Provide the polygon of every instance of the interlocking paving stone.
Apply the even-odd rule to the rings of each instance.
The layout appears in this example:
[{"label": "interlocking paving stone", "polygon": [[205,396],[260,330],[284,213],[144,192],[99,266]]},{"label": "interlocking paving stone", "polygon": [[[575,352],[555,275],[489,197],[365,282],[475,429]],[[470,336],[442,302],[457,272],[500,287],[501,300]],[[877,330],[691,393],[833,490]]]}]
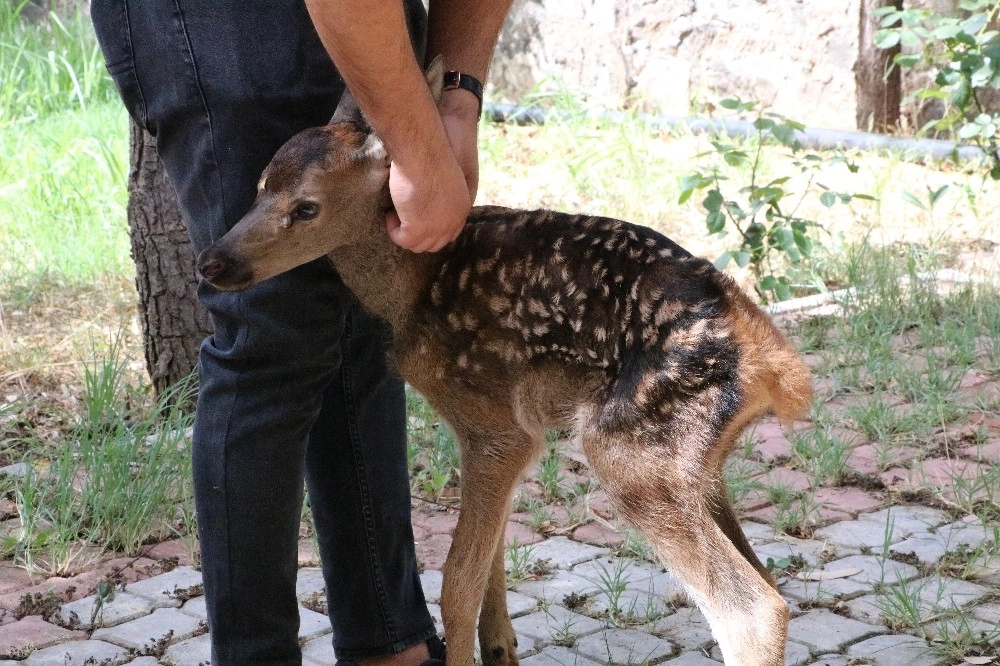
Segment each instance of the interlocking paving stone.
[{"label": "interlocking paving stone", "polygon": [[688,605],[688,596],[683,586],[670,572],[665,572],[646,580],[629,583],[625,589],[649,593],[657,596],[669,604],[681,606]]},{"label": "interlocking paving stone", "polygon": [[[886,530],[886,524],[864,519],[849,521],[841,521],[815,531],[815,538],[828,541],[838,548],[856,551],[863,548],[875,550],[880,550],[885,542]],[[890,539],[890,544],[902,541],[905,537],[901,535]]]},{"label": "interlocking paving stone", "polygon": [[786,643],[785,658],[785,666],[799,666],[810,661],[811,656],[809,648],[807,646],[797,642],[790,641]]},{"label": "interlocking paving stone", "polygon": [[209,635],[205,634],[179,642],[167,648],[161,662],[167,666],[210,666],[211,656],[211,643]]},{"label": "interlocking paving stone", "polygon": [[311,597],[316,594],[323,594],[325,591],[325,583],[321,569],[314,567],[304,567],[298,570],[296,582],[296,595],[299,600]]},{"label": "interlocking paving stone", "polygon": [[664,662],[670,666],[719,666],[719,662],[711,659],[699,652],[684,652],[679,656]]},{"label": "interlocking paving stone", "polygon": [[991,538],[992,532],[980,524],[960,521],[936,528],[933,533],[916,533],[908,539],[894,545],[889,549],[894,553],[915,555],[921,562],[930,563],[935,563],[948,552],[953,552],[962,549],[974,549],[978,548]]},{"label": "interlocking paving stone", "polygon": [[875,666],[937,666],[946,662],[934,654],[924,641],[916,637],[907,635],[898,634],[874,637],[853,645],[847,649],[847,654],[852,657],[863,658]]},{"label": "interlocking paving stone", "polygon": [[299,606],[299,626],[298,637],[300,641],[307,641],[329,633],[333,630],[332,629],[329,618],[325,615]]},{"label": "interlocking paving stone", "polygon": [[532,546],[531,558],[536,561],[548,561],[552,567],[559,569],[566,569],[609,553],[608,549],[575,542],[565,537],[560,536],[547,539]]},{"label": "interlocking paving stone", "polygon": [[538,607],[538,600],[532,597],[512,591],[508,591],[506,597],[508,613],[511,618],[518,617],[534,612]]},{"label": "interlocking paving stone", "polygon": [[304,644],[302,648],[303,663],[312,665],[314,664],[328,666],[335,663],[336,657],[333,649],[331,636],[327,635],[309,641]]},{"label": "interlocking paving stone", "polygon": [[845,599],[860,596],[871,590],[871,585],[848,578],[839,578],[830,580],[818,581],[801,580],[796,577],[780,583],[779,590],[782,595],[798,601],[804,601],[823,600],[833,598],[841,598]]},{"label": "interlocking paving stone", "polygon": [[625,589],[619,593],[610,595],[605,592],[601,592],[588,602],[588,607],[598,614],[625,619],[630,623],[646,623],[668,614],[671,610],[670,604],[660,596],[643,591],[630,589]]},{"label": "interlocking paving stone", "polygon": [[28,647],[40,649],[84,637],[83,633],[76,631],[71,631],[44,621],[39,615],[25,617],[17,621],[0,626],[0,654],[8,655],[16,650]]},{"label": "interlocking paving stone", "polygon": [[966,581],[957,579],[937,576],[932,576],[910,584],[919,586],[919,597],[922,603],[930,608],[949,609],[955,607],[963,607],[990,595],[994,592],[989,588]]},{"label": "interlocking paving stone", "polygon": [[797,600],[807,600],[833,598],[849,599],[869,593],[876,584],[895,584],[899,582],[913,580],[919,576],[919,571],[911,565],[870,555],[855,555],[832,561],[815,570],[816,574],[842,572],[854,569],[862,569],[859,573],[848,576],[816,581],[802,580],[798,577],[784,582],[780,588],[782,594]]},{"label": "interlocking paving stone", "polygon": [[[33,652],[27,659],[22,662],[23,666],[78,666],[98,664],[105,660],[116,660],[126,655],[126,650],[120,647],[106,642],[94,640],[80,640],[54,646]],[[118,660],[111,663],[123,663]]]},{"label": "interlocking paving stone", "polygon": [[833,654],[819,656],[809,663],[813,666],[857,666],[857,662],[855,658],[850,658],[844,655]]},{"label": "interlocking paving stone", "polygon": [[125,591],[129,593],[149,599],[159,607],[180,607],[182,602],[177,596],[177,591],[187,591],[202,585],[202,577],[201,573],[189,567],[178,567],[169,572],[140,581],[126,585]]},{"label": "interlocking paving stone", "polygon": [[887,522],[891,524],[894,537],[906,538],[913,534],[923,533],[948,522],[948,516],[944,511],[923,506],[895,506],[872,513],[863,514],[862,518],[885,526]]},{"label": "interlocking paving stone", "polygon": [[595,666],[602,663],[576,653],[562,646],[553,646],[547,648],[539,653],[520,660],[521,666]]},{"label": "interlocking paving stone", "polygon": [[60,621],[64,626],[88,630],[95,627],[109,627],[136,619],[150,613],[154,607],[154,603],[148,599],[125,592],[116,592],[114,598],[109,601],[105,601],[95,615],[95,610],[99,595],[92,595],[62,605],[59,612]]},{"label": "interlocking paving stone", "polygon": [[925,535],[914,536],[892,545],[889,549],[891,553],[902,555],[914,555],[921,563],[933,564],[939,561],[948,551],[946,545],[939,539],[932,535]]},{"label": "interlocking paving stone", "polygon": [[426,601],[430,603],[440,603],[440,598],[443,582],[443,575],[441,571],[437,570],[427,570],[420,574],[420,579]]},{"label": "interlocking paving stone", "polygon": [[182,606],[181,611],[198,619],[207,620],[206,598],[203,595],[189,600]]},{"label": "interlocking paving stone", "polygon": [[845,604],[852,618],[871,624],[876,624],[880,622],[884,616],[883,609],[886,603],[886,597],[879,595],[871,594],[848,601]]},{"label": "interlocking paving stone", "polygon": [[801,540],[787,537],[767,544],[752,547],[754,551],[763,564],[770,558],[777,562],[785,558],[796,556],[801,556],[809,566],[815,566],[823,560],[822,552],[826,546],[822,541]]},{"label": "interlocking paving stone", "polygon": [[750,521],[745,521],[741,523],[741,527],[745,535],[750,541],[752,545],[762,545],[775,540],[775,536],[773,528],[769,525]]},{"label": "interlocking paving stone", "polygon": [[868,624],[832,613],[824,609],[815,609],[791,620],[789,624],[789,639],[807,646],[814,652],[820,653],[837,652],[841,650],[847,645],[876,634],[885,633],[886,627]]},{"label": "interlocking paving stone", "polygon": [[663,573],[663,569],[657,565],[619,557],[600,557],[575,566],[571,569],[573,573],[600,585],[606,585],[610,582],[622,582],[626,584],[635,583],[648,580]]},{"label": "interlocking paving stone", "polygon": [[141,651],[155,646],[163,640],[171,644],[183,641],[193,636],[201,626],[200,621],[174,608],[161,608],[146,616],[114,627],[98,629],[92,634],[92,638],[107,641],[123,647],[136,649]]},{"label": "interlocking paving stone", "polygon": [[1000,626],[1000,603],[993,603],[989,604],[983,604],[976,607],[972,610],[972,614],[975,618],[992,623],[997,626]]},{"label": "interlocking paving stone", "polygon": [[643,627],[643,630],[668,640],[686,651],[698,651],[711,648],[715,641],[707,621],[700,611],[694,608],[686,608]]},{"label": "interlocking paving stone", "polygon": [[625,629],[609,629],[580,638],[574,647],[579,653],[596,656],[601,655],[600,661],[605,664],[618,665],[630,665],[658,661],[671,654],[676,650],[670,642],[640,631]]},{"label": "interlocking paving stone", "polygon": [[[785,666],[802,666],[808,662],[811,658],[809,650],[805,645],[791,641],[788,641],[785,647]],[[719,663],[723,661],[721,650],[717,644],[711,649],[710,656]]]},{"label": "interlocking paving stone", "polygon": [[535,641],[535,648],[553,643],[558,638],[568,635],[579,636],[599,630],[604,626],[602,622],[567,610],[560,606],[551,606],[544,611],[538,612],[512,620],[513,628],[518,635],[523,635]]},{"label": "interlocking paving stone", "polygon": [[959,618],[950,618],[929,623],[923,625],[923,629],[929,639],[947,642],[952,641],[956,638],[971,634],[994,646],[1000,645],[1000,628],[997,624],[980,620],[975,618],[963,617]]},{"label": "interlocking paving stone", "polygon": [[598,585],[569,571],[557,571],[552,575],[544,578],[522,582],[515,587],[516,592],[530,596],[550,604],[560,604],[567,595],[574,595],[585,597],[593,596],[599,592]]}]

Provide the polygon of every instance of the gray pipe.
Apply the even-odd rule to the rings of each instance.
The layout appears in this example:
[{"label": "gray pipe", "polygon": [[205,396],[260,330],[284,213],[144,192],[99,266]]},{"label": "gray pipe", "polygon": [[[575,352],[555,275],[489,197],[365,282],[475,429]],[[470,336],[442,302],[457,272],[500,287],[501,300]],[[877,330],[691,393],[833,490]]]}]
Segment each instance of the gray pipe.
[{"label": "gray pipe", "polygon": [[[861,132],[811,128],[795,134],[804,147],[814,149],[842,148],[897,153],[908,159],[920,160],[930,158],[936,160],[977,161],[985,158],[985,153],[976,146],[960,145],[953,142],[933,139],[912,139]],[[636,118],[653,128],[662,129],[684,128],[695,134],[708,133],[747,137],[756,135],[758,131],[750,121],[689,117],[669,117],[641,114]],[[543,125],[551,115],[569,117],[563,113],[538,107],[522,107],[510,104],[485,104],[483,113],[490,121]],[[602,112],[597,118],[613,123],[620,123],[629,116],[620,112]]]}]

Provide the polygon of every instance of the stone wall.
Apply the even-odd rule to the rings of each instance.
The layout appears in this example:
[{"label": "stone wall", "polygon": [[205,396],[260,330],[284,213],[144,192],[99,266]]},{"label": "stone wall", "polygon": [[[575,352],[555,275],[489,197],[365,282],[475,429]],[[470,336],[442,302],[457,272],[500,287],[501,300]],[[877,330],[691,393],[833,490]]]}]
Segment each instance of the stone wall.
[{"label": "stone wall", "polygon": [[[598,106],[613,108],[636,104],[643,110],[674,116],[702,112],[705,106],[731,94],[763,102],[771,109],[812,126],[853,130],[855,114],[854,64],[857,53],[858,1],[830,2],[815,0],[560,0],[515,0],[495,57],[491,77],[494,94],[506,101],[518,101],[532,91],[564,88]],[[936,4],[948,4],[953,0],[924,0]]]}]

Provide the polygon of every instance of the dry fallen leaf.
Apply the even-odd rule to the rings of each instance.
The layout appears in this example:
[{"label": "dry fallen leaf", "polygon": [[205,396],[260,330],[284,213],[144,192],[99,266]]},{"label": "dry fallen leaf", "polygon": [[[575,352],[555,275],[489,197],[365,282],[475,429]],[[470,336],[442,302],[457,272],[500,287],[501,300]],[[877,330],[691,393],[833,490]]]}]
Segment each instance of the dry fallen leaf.
[{"label": "dry fallen leaf", "polygon": [[968,656],[964,658],[964,662],[969,664],[982,665],[988,664],[994,661],[995,657],[987,656]]}]

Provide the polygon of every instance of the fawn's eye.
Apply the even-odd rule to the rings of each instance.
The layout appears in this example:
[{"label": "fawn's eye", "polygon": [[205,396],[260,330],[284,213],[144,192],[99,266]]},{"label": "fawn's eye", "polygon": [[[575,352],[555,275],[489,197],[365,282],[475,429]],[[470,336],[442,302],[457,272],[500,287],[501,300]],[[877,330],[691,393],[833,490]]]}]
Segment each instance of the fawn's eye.
[{"label": "fawn's eye", "polygon": [[303,202],[296,205],[292,211],[290,217],[291,222],[309,221],[313,219],[318,215],[319,207],[316,203],[310,202]]}]

